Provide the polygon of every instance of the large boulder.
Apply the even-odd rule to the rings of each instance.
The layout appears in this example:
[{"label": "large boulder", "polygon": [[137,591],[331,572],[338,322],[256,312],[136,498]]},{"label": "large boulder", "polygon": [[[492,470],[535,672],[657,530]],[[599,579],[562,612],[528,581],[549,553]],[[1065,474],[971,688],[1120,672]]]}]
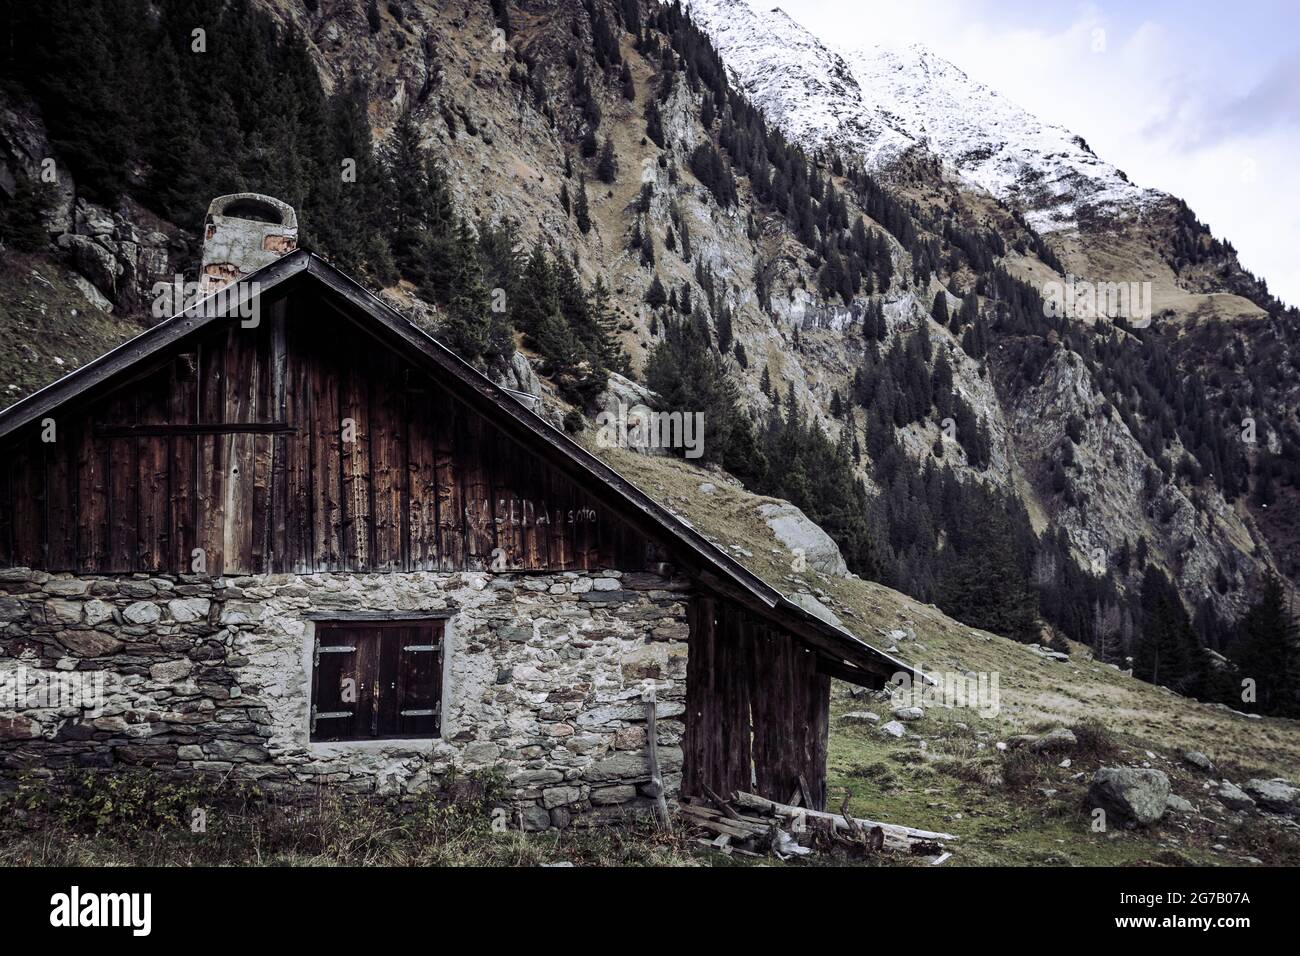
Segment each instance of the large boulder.
[{"label": "large boulder", "polygon": [[1112,820],[1126,826],[1144,826],[1158,821],[1165,813],[1170,792],[1170,783],[1166,774],[1158,770],[1120,767],[1102,767],[1094,774],[1088,791],[1087,800],[1089,806],[1102,808]]},{"label": "large boulder", "polygon": [[1247,811],[1255,808],[1255,800],[1239,787],[1229,781],[1224,780],[1219,785],[1214,795],[1220,802],[1231,810],[1240,811]]},{"label": "large boulder", "polygon": [[1213,773],[1215,769],[1214,765],[1210,758],[1202,752],[1196,751],[1186,751],[1182,756],[1184,762],[1207,773]]},{"label": "large boulder", "polygon": [[793,559],[802,558],[810,569],[830,576],[845,577],[849,571],[838,546],[830,536],[812,521],[796,506],[787,502],[762,504],[758,510],[780,544],[789,550]]},{"label": "large boulder", "polygon": [[1259,806],[1274,813],[1289,814],[1300,814],[1300,789],[1283,778],[1249,779],[1242,788],[1252,797]]},{"label": "large boulder", "polygon": [[528,359],[522,352],[514,351],[510,358],[509,365],[497,371],[494,377],[498,385],[532,396],[539,403],[542,395],[541,385]]},{"label": "large boulder", "polygon": [[118,280],[124,270],[110,249],[102,242],[88,236],[72,234],[65,234],[59,238],[59,244],[68,250],[77,270],[83,275],[108,299],[116,301],[118,290]]}]

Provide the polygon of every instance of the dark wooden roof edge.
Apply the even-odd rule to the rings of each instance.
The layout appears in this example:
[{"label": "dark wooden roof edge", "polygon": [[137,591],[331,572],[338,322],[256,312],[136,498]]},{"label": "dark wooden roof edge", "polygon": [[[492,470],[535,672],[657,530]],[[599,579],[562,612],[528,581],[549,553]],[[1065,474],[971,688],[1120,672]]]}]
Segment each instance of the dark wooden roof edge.
[{"label": "dark wooden roof edge", "polygon": [[[545,444],[579,473],[597,479],[625,506],[630,506],[643,523],[652,525],[716,569],[709,583],[766,618],[802,637],[841,673],[862,672],[862,683],[871,684],[901,671],[925,681],[921,671],[884,653],[847,631],[817,617],[792,602],[596,456],[539,417],[524,404],[374,294],[317,255],[299,249],[248,275],[241,282],[256,283],[259,296],[304,271],[376,321],[392,336],[409,345],[465,386],[466,395],[479,412],[505,414],[514,434]],[[0,440],[65,402],[223,316],[209,305],[209,296],[0,412]]]}]

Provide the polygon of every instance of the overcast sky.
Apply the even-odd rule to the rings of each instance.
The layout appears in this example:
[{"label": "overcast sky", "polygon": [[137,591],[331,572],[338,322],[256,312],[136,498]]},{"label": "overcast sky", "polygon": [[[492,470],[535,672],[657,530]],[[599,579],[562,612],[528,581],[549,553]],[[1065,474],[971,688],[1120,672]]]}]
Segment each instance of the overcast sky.
[{"label": "overcast sky", "polygon": [[1035,0],[747,0],[759,11],[779,6],[822,39],[840,47],[918,41],[1045,120],[1081,134],[1100,157],[1124,170],[1135,183],[1180,195],[1219,238],[1233,242],[1245,267],[1266,279],[1271,290],[1289,304],[1300,304],[1300,3],[1295,0],[1234,0],[1230,3],[1203,0],[1090,3]]}]

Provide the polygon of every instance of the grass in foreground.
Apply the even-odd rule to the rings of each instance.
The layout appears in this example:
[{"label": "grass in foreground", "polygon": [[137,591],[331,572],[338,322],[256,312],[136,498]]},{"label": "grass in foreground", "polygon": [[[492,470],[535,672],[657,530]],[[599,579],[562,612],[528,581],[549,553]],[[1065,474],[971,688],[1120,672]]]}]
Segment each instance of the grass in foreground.
[{"label": "grass in foreground", "polygon": [[544,864],[674,866],[700,865],[724,859],[699,847],[680,827],[667,835],[645,820],[631,820],[622,828],[574,829],[560,833],[531,834],[493,830],[490,813],[497,802],[480,780],[458,788],[455,796],[421,797],[398,803],[324,789],[308,802],[281,802],[250,787],[216,780],[167,781],[144,770],[81,775],[64,780],[57,789],[37,780],[25,780],[15,792],[0,798],[0,866],[536,866]]}]

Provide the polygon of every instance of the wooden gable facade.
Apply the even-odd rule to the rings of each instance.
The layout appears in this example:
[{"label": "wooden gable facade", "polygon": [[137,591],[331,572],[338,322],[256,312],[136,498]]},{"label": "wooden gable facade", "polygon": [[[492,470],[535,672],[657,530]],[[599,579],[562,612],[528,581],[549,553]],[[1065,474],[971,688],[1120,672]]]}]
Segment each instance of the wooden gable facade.
[{"label": "wooden gable facade", "polygon": [[216,321],[153,355],[131,374],[77,399],[27,428],[9,448],[0,480],[0,563],[82,573],[205,573],[213,575],[339,571],[640,569],[647,560],[647,540],[573,480],[453,396],[447,381],[407,359],[349,319],[334,296],[310,283],[278,286],[262,305],[257,327],[246,328],[239,320]]}]

